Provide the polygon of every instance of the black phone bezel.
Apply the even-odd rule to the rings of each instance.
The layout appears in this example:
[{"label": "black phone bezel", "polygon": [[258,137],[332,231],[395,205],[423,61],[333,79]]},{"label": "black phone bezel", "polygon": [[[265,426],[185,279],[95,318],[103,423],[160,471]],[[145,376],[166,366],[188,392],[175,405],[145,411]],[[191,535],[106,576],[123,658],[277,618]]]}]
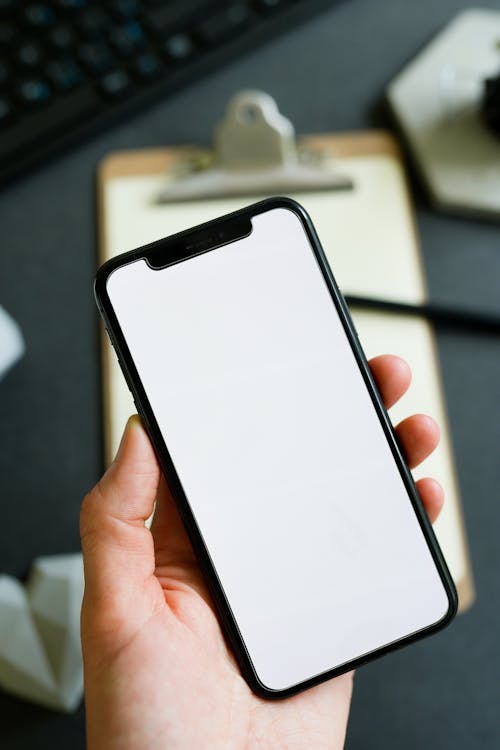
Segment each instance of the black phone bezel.
[{"label": "black phone bezel", "polygon": [[[256,694],[267,699],[285,698],[351,670],[385,654],[412,643],[445,627],[455,616],[458,606],[457,593],[446,563],[420,499],[411,474],[400,450],[390,419],[382,402],[342,294],[339,290],[311,220],[304,208],[296,201],[287,197],[276,197],[263,200],[244,208],[169,237],[114,257],[101,266],[96,275],[94,290],[97,304],[139,414],[149,434],[160,464],[212,594],[219,616],[244,678]],[[164,253],[166,261],[162,268],[212,250],[226,243],[222,242],[193,251],[193,237],[209,236],[212,231],[241,220],[250,220],[254,216],[278,208],[285,208],[298,216],[309,240],[311,247],[340,319],[408,494],[411,503],[440,577],[449,602],[448,610],[439,621],[364,655],[284,689],[272,689],[263,684],[255,669],[195,518],[192,512],[140,379],[107,292],[107,280],[116,269],[133,262]],[[179,254],[179,249],[190,245],[191,249]],[[171,262],[167,259],[173,249]]]}]

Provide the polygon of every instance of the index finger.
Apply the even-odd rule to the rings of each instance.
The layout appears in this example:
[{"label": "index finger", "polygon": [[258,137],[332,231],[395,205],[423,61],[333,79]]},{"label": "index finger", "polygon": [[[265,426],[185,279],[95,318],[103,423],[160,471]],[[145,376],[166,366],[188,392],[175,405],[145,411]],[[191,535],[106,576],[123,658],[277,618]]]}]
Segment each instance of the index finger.
[{"label": "index finger", "polygon": [[407,362],[403,359],[394,355],[387,354],[374,357],[368,362],[373,376],[385,406],[388,409],[396,403],[404,394],[408,390],[411,380],[411,370]]}]

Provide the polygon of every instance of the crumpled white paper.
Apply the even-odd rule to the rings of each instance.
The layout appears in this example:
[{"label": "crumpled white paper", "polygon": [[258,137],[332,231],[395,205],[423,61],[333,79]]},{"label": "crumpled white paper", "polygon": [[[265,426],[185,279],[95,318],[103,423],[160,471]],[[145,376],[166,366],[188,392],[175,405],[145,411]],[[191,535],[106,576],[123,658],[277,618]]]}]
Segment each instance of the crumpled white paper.
[{"label": "crumpled white paper", "polygon": [[11,366],[22,356],[25,350],[24,341],[19,327],[9,314],[0,305],[0,378],[4,375]]},{"label": "crumpled white paper", "polygon": [[34,560],[26,587],[12,576],[0,575],[0,687],[23,698],[56,710],[67,712],[74,710],[80,702],[83,694],[83,673],[80,642],[80,612],[84,586],[82,554],[70,554],[41,557]]}]

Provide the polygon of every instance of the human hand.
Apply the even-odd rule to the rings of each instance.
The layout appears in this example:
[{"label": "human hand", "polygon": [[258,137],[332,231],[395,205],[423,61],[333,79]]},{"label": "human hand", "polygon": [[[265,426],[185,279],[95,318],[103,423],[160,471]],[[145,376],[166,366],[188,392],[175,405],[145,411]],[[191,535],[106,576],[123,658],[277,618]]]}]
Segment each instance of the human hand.
[{"label": "human hand", "polygon": [[[250,691],[222,634],[207,587],[147,436],[137,416],[128,422],[116,460],[82,504],[81,533],[85,572],[85,591],[82,609],[82,642],[84,663],[88,750],[203,750],[269,748],[301,749],[339,748],[343,747],[352,690],[352,673],[340,676],[285,700],[265,701]],[[411,469],[435,449],[439,439],[439,428],[429,416],[416,415],[406,419],[395,429]],[[379,356],[369,363],[385,405],[389,408],[404,394],[410,383],[410,369],[404,361],[394,356]],[[443,490],[434,479],[421,479],[416,484],[430,520],[435,521],[443,502]],[[151,531],[144,525],[158,499]]]}]

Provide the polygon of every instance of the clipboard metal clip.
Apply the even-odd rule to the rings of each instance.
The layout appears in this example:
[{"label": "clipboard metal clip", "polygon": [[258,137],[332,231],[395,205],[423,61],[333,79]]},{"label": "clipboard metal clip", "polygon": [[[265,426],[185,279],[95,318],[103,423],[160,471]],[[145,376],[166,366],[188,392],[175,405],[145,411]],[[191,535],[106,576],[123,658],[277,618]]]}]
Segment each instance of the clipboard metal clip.
[{"label": "clipboard metal clip", "polygon": [[332,161],[319,150],[308,149],[296,141],[293,124],[280,113],[274,98],[263,92],[250,90],[238,93],[229,101],[223,120],[215,127],[213,149],[195,149],[172,167],[168,182],[157,196],[157,203],[165,203],[256,195],[261,196],[287,193],[326,190],[350,190],[353,186],[352,180],[336,172],[332,165]]}]

